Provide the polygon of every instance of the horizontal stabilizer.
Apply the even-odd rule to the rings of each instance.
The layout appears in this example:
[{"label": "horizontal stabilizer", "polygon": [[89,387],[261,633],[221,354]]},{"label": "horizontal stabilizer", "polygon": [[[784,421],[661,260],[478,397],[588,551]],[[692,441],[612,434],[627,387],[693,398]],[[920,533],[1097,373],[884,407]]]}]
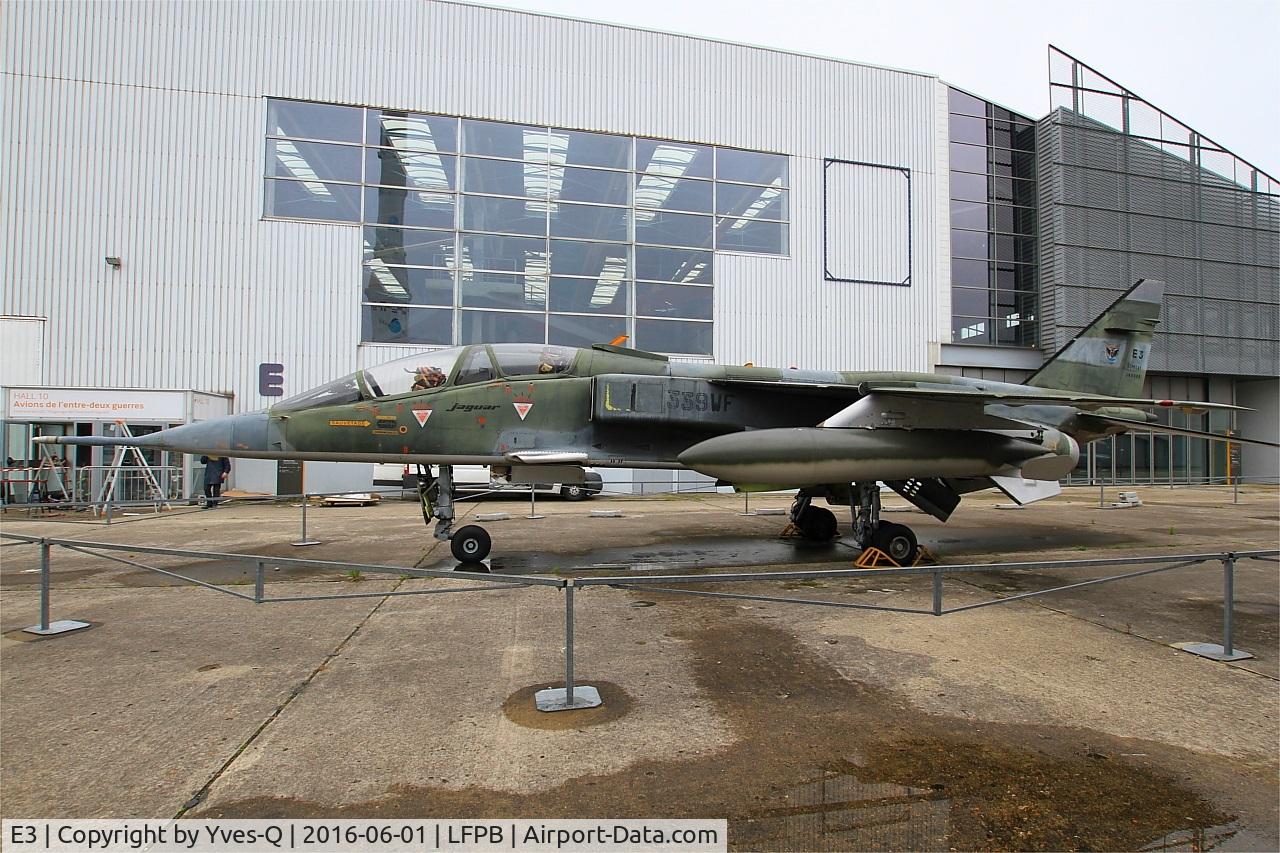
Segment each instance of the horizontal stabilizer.
[{"label": "horizontal stabilizer", "polygon": [[1084,416],[1093,421],[1123,426],[1130,430],[1162,433],[1208,439],[1225,442],[1233,442],[1275,448],[1280,448],[1280,444],[1273,442],[1236,435],[1231,436],[1203,431],[1129,419],[1096,414]]},{"label": "horizontal stabilizer", "polygon": [[1061,491],[1061,484],[1055,480],[1028,480],[1021,477],[991,476],[990,479],[997,488],[1021,506],[1060,495]]}]

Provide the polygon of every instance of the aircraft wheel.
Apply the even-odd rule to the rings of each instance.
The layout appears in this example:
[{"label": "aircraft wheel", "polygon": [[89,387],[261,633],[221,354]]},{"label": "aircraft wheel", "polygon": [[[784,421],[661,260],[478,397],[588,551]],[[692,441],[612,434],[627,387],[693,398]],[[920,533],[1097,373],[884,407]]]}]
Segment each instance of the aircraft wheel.
[{"label": "aircraft wheel", "polygon": [[904,566],[913,565],[919,554],[919,546],[914,532],[908,526],[887,522],[881,522],[878,527],[871,543],[886,553],[897,563]]},{"label": "aircraft wheel", "polygon": [[491,548],[491,538],[487,531],[477,525],[468,525],[461,528],[452,535],[450,542],[451,550],[454,558],[463,563],[478,563],[482,561],[489,555]]},{"label": "aircraft wheel", "polygon": [[837,535],[838,530],[836,516],[829,510],[811,505],[802,511],[796,521],[796,526],[805,538],[817,541],[829,541]]},{"label": "aircraft wheel", "polygon": [[589,495],[584,485],[580,484],[567,484],[561,487],[561,495],[564,499],[572,501],[578,501],[585,500]]}]

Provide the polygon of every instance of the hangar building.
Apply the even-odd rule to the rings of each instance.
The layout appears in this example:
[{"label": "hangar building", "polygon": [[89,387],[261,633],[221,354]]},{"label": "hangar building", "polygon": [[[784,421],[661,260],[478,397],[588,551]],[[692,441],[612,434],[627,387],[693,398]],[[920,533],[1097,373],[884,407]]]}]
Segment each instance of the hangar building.
[{"label": "hangar building", "polygon": [[[965,93],[935,76],[725,42],[439,0],[416,2],[11,3],[3,37],[3,222],[0,249],[7,456],[29,458],[31,433],[104,430],[109,421],[58,401],[111,388],[109,405],[143,406],[131,394],[164,391],[251,411],[350,371],[428,348],[477,342],[530,341],[585,345],[626,336],[629,345],[687,359],[815,368],[936,370],[1018,380],[1140,277],[1168,282],[1164,324],[1155,347],[1149,393],[1252,406],[1236,420],[1170,414],[1180,425],[1276,438],[1280,361],[1280,183],[1077,59],[1050,48],[1051,113],[1025,117],[998,105],[999,93]],[[1275,480],[1277,455],[1248,447],[1239,461],[1218,442],[1139,433],[1094,445],[1073,476],[1137,483],[1195,482],[1239,476]],[[135,432],[199,416],[179,405],[133,409]],[[239,487],[270,491],[276,473],[247,460],[236,469]],[[662,472],[635,472],[632,487],[658,490],[693,481]],[[325,482],[358,488],[370,466],[344,466]],[[83,447],[79,465],[104,461]]]}]

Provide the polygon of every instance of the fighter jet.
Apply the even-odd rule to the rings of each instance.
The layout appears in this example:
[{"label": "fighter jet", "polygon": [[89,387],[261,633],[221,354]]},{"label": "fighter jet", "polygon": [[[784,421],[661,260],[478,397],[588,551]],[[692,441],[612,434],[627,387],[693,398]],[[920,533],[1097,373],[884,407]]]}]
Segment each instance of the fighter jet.
[{"label": "fighter jet", "polygon": [[496,476],[519,482],[582,482],[583,466],[694,470],[741,491],[797,489],[789,518],[803,537],[825,541],[837,535],[837,516],[814,501],[849,507],[853,535],[859,547],[877,546],[902,565],[916,560],[918,541],[909,527],[880,519],[880,482],[942,522],[950,517],[966,493],[995,487],[1021,505],[1058,495],[1058,481],[1075,467],[1085,443],[1133,429],[1219,439],[1223,436],[1162,424],[1150,410],[1173,408],[1197,413],[1238,407],[1197,401],[1143,399],[1140,395],[1163,299],[1163,281],[1140,280],[1022,385],[927,373],[827,371],[670,362],[665,356],[613,345],[576,348],[538,344],[475,344],[419,354],[355,372],[260,411],[191,424],[137,438],[47,437],[51,443],[141,446],[188,453],[248,458],[409,463],[422,466],[420,492],[425,520],[461,563],[481,562],[492,549],[488,532],[473,524],[454,529],[452,465],[491,465]]}]

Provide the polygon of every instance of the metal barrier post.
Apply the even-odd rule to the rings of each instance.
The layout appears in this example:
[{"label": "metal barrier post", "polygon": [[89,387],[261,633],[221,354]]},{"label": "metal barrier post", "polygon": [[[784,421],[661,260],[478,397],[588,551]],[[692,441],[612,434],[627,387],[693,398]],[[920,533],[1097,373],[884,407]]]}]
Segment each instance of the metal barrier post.
[{"label": "metal barrier post", "polygon": [[572,706],[574,702],[573,663],[573,630],[574,626],[573,611],[575,587],[571,579],[565,588],[566,619],[565,658],[565,684],[566,704]]},{"label": "metal barrier post", "polygon": [[530,483],[530,511],[526,518],[532,520],[538,520],[546,517],[536,513],[536,485]]},{"label": "metal barrier post", "polygon": [[934,570],[933,575],[933,614],[941,617],[943,608],[943,578],[941,570]]},{"label": "metal barrier post", "polygon": [[307,508],[309,501],[309,497],[305,492],[302,496],[301,517],[301,539],[290,544],[294,546],[305,546],[321,544],[318,540],[309,539],[307,533]]},{"label": "metal barrier post", "polygon": [[23,632],[44,636],[54,635],[89,627],[89,623],[71,620],[62,620],[50,623],[50,557],[51,545],[48,540],[42,538],[39,542],[40,552],[40,625],[25,628]]},{"label": "metal barrier post", "polygon": [[1233,611],[1234,589],[1234,554],[1228,554],[1223,561],[1223,581],[1224,585],[1223,602],[1223,636],[1222,651],[1228,660],[1233,654]]},{"label": "metal barrier post", "polygon": [[106,499],[106,524],[109,525],[112,523],[112,501],[110,495]]},{"label": "metal barrier post", "polygon": [[264,599],[264,562],[261,560],[256,560],[255,595],[255,603],[262,603]]},{"label": "metal barrier post", "polygon": [[574,604],[575,582],[571,577],[565,583],[565,686],[561,688],[550,688],[538,691],[535,695],[535,705],[539,711],[556,711],[586,709],[600,706],[602,702],[597,688],[586,685],[576,686],[574,682]]},{"label": "metal barrier post", "polygon": [[1219,661],[1235,661],[1254,658],[1252,653],[1234,648],[1233,628],[1234,604],[1234,572],[1236,557],[1235,553],[1227,553],[1222,557],[1223,573],[1223,641],[1221,645],[1213,643],[1174,643],[1174,647],[1196,655]]}]

